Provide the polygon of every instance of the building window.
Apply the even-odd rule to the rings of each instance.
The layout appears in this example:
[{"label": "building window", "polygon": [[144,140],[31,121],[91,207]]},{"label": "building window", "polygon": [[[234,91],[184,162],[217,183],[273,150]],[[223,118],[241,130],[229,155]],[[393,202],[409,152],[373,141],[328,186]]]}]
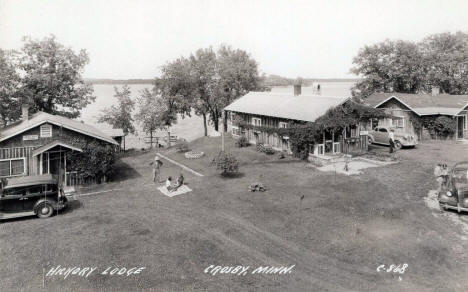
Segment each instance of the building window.
[{"label": "building window", "polygon": [[40,128],[40,136],[43,137],[52,137],[52,125],[41,125]]},{"label": "building window", "polygon": [[262,119],[253,117],[252,120],[252,125],[257,126],[261,126],[261,120]]},{"label": "building window", "polygon": [[402,128],[404,128],[404,118],[402,117],[393,117],[391,121],[391,125],[395,127]]},{"label": "building window", "polygon": [[239,128],[237,127],[232,127],[232,134],[235,136],[241,136],[242,133],[241,132]]},{"label": "building window", "polygon": [[289,125],[285,122],[279,122],[279,123],[278,127],[281,128],[287,128],[287,125]]},{"label": "building window", "polygon": [[18,158],[20,159],[15,159],[1,160],[0,163],[0,176],[3,177],[16,176],[25,174],[25,158]]}]

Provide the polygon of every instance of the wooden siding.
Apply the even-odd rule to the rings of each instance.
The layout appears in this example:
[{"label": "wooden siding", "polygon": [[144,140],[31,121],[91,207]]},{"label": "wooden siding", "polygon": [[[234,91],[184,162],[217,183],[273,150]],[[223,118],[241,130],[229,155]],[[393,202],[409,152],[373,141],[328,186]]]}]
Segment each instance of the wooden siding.
[{"label": "wooden siding", "polygon": [[[352,130],[348,128],[344,138],[343,133],[324,133],[328,138],[324,138],[326,140],[331,140],[336,143],[339,143],[339,152],[344,153],[354,151],[352,152],[367,150],[367,138],[364,136],[359,136],[359,129],[366,129],[366,125],[362,125]],[[276,150],[291,152],[291,151],[288,139],[284,139],[275,133],[270,134],[251,129],[243,129],[242,132],[249,141],[250,143],[254,144],[261,143],[268,144]],[[292,121],[290,120],[273,117],[268,117],[256,115],[252,115],[243,113],[234,113],[245,122],[252,125],[252,118],[260,118],[263,126],[273,127],[278,128],[280,122],[288,123]],[[231,115],[227,115],[231,118],[228,122],[228,130],[233,127],[232,120]],[[315,149],[311,149],[312,154]],[[332,136],[328,137],[330,135],[334,135]]]}]

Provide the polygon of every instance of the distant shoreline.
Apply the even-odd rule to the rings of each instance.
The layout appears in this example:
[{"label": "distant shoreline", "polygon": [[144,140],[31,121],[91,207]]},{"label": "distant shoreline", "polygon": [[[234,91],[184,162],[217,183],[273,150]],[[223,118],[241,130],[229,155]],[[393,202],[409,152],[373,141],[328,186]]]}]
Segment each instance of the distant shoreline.
[{"label": "distant shoreline", "polygon": [[[106,85],[137,84],[144,84],[153,85],[156,79],[109,79],[101,78],[103,79],[97,78],[85,78],[84,80],[86,84],[101,85]],[[309,86],[315,82],[356,82],[360,80],[359,78],[314,78],[316,79],[310,78],[305,78],[304,80],[305,86]],[[291,79],[286,82],[277,82],[277,84],[271,84],[274,82],[267,82],[266,86],[289,86],[293,85],[293,80]]]}]

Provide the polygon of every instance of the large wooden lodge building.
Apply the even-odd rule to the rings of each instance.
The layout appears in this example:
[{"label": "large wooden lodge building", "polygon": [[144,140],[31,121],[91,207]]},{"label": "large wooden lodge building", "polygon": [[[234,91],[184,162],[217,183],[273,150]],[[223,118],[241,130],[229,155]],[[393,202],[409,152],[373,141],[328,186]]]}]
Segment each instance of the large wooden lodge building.
[{"label": "large wooden lodge building", "polygon": [[[344,97],[337,97],[317,95],[301,95],[301,85],[294,85],[294,91],[289,94],[282,93],[260,92],[251,92],[233,102],[225,108],[227,120],[228,131],[230,131],[234,137],[239,137],[243,134],[252,144],[261,143],[270,145],[273,149],[286,152],[291,153],[291,149],[288,136],[280,136],[276,133],[270,134],[259,130],[258,127],[264,127],[285,128],[292,122],[313,122],[318,118],[325,114],[328,110],[341,105],[347,102],[351,102],[350,98]],[[322,142],[315,145],[309,151],[309,155],[322,156],[345,153],[351,150],[367,150],[367,138],[361,134],[360,130],[364,130],[367,125],[356,125],[340,133],[334,132],[324,131]],[[240,120],[254,127],[242,127],[235,123]]]}]

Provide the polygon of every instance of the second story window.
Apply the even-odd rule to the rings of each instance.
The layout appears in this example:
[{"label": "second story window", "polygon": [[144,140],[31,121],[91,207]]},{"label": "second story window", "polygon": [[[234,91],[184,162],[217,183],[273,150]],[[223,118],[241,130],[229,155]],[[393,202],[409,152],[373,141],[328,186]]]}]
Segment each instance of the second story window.
[{"label": "second story window", "polygon": [[262,119],[253,117],[252,120],[252,125],[257,126],[261,126],[261,120]]},{"label": "second story window", "polygon": [[40,126],[40,137],[52,137],[52,125],[45,124]]}]

